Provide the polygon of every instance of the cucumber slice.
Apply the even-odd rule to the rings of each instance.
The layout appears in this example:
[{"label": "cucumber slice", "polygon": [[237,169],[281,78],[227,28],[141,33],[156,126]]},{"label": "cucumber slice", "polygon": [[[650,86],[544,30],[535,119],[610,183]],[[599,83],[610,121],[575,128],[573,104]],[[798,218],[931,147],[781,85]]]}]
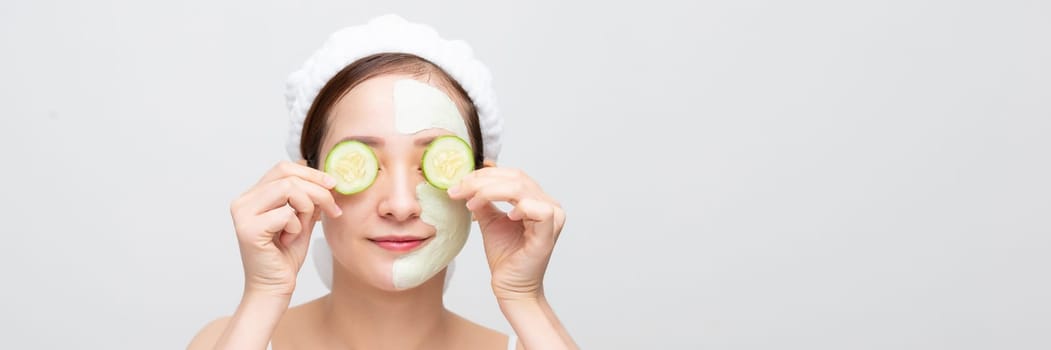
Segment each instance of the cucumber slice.
[{"label": "cucumber slice", "polygon": [[372,185],[378,173],[379,162],[370,147],[358,141],[351,140],[342,142],[333,147],[326,157],[324,168],[324,172],[336,178],[337,184],[334,189],[338,192],[347,195],[360,192]]},{"label": "cucumber slice", "polygon": [[451,135],[436,137],[426,149],[421,160],[421,166],[426,180],[433,186],[439,189],[446,189],[457,183],[466,175],[474,170],[474,160],[473,153],[468,143],[459,137]]}]

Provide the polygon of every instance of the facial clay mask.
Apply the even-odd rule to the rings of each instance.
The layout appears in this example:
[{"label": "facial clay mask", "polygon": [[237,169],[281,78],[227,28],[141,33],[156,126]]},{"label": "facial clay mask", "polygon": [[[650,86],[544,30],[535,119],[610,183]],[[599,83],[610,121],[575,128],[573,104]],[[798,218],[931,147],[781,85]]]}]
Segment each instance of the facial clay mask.
[{"label": "facial clay mask", "polygon": [[421,183],[415,188],[421,209],[421,220],[426,223],[435,227],[437,234],[425,245],[419,249],[396,259],[394,263],[392,272],[393,284],[396,289],[407,289],[420,285],[442,270],[461,250],[464,246],[470,230],[470,212],[464,207],[464,202],[450,200],[445,192],[425,183]]},{"label": "facial clay mask", "polygon": [[[435,228],[436,236],[419,249],[396,259],[392,267],[392,281],[395,289],[409,289],[421,284],[442,270],[463,248],[470,230],[470,213],[465,206],[465,202],[450,199],[444,191],[434,188],[426,182],[422,182],[416,186],[416,193],[421,209],[421,220]],[[402,134],[414,134],[425,129],[438,128],[449,130],[464,140],[469,140],[466,126],[454,102],[442,91],[430,85],[411,79],[395,81],[394,90],[395,127]]]},{"label": "facial clay mask", "polygon": [[462,139],[469,140],[468,132],[464,121],[455,104],[447,95],[437,88],[413,79],[403,79],[395,82],[394,89],[395,126],[398,132],[405,134],[414,134],[420,131],[432,128],[439,128],[449,130]]}]

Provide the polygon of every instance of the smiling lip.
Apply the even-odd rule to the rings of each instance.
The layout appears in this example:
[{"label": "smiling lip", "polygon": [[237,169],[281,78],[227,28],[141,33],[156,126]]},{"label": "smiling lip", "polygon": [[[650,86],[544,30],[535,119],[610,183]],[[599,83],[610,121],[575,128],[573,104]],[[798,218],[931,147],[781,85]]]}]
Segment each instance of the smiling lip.
[{"label": "smiling lip", "polygon": [[370,238],[369,240],[376,244],[380,247],[395,252],[406,252],[414,249],[421,245],[429,239],[429,237],[425,238],[408,236],[385,236],[383,237]]}]

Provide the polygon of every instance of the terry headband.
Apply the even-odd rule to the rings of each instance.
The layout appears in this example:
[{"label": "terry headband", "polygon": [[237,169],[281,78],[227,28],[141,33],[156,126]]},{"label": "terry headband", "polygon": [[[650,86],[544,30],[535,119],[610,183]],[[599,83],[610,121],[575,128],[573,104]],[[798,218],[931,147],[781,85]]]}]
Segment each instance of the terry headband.
[{"label": "terry headband", "polygon": [[496,161],[501,147],[502,120],[499,116],[489,70],[481,62],[474,58],[472,49],[462,40],[448,40],[441,38],[434,29],[426,25],[409,22],[393,14],[374,18],[364,25],[343,28],[330,35],[321,48],[308,58],[301,68],[290,75],[286,85],[286,102],[291,116],[287,147],[287,151],[292,160],[300,160],[299,144],[306,115],[320,90],[332,77],[344,68],[359,59],[378,53],[404,53],[416,55],[440,67],[466,91],[478,113],[485,159]]}]

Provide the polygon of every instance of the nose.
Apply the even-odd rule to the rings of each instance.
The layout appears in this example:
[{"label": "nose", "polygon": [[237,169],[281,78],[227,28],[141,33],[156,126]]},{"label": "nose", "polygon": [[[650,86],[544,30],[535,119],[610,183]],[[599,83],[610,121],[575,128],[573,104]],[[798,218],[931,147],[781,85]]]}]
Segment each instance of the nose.
[{"label": "nose", "polygon": [[384,196],[378,206],[379,215],[383,217],[398,221],[407,221],[419,217],[421,210],[416,194],[416,187],[421,181],[420,177],[412,167],[402,165],[386,168],[385,174],[381,174],[379,181],[383,182],[385,186]]}]

